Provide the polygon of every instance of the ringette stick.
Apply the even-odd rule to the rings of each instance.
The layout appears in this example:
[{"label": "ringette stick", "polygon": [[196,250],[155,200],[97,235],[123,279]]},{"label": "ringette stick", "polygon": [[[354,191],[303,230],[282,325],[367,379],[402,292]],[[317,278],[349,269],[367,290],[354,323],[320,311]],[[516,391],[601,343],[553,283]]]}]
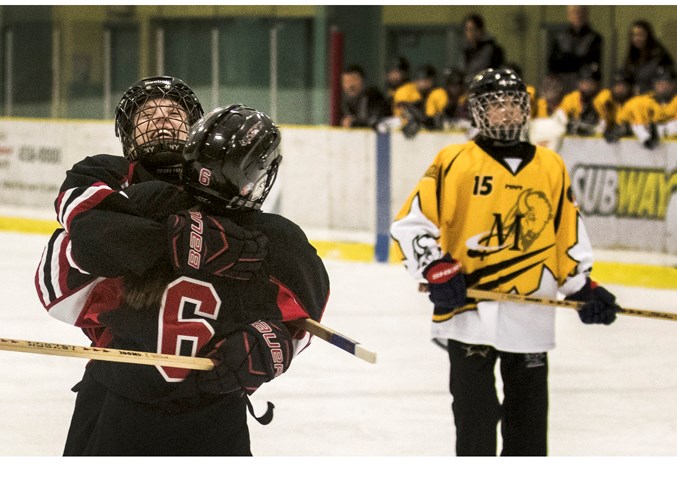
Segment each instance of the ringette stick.
[{"label": "ringette stick", "polygon": [[[0,350],[29,353],[73,357],[88,359],[149,365],[174,367],[179,368],[201,370],[212,370],[215,364],[209,358],[161,354],[128,350],[63,344],[35,341],[0,338]],[[376,354],[363,348],[356,342],[311,319],[303,319],[292,322],[294,325],[370,363],[376,363]]]},{"label": "ringette stick", "polygon": [[341,334],[314,320],[308,318],[295,321],[290,321],[291,324],[303,329],[315,336],[365,361],[373,364],[376,363],[376,353],[368,350],[363,347],[359,343],[348,337]]},{"label": "ringette stick", "polygon": [[[582,307],[583,303],[574,301],[560,300],[496,292],[473,289],[467,289],[467,295],[472,298],[499,301],[509,301],[551,306],[566,307],[578,310]],[[677,314],[673,313],[647,310],[623,308],[619,307],[615,313],[641,317],[668,320],[677,320]]]}]

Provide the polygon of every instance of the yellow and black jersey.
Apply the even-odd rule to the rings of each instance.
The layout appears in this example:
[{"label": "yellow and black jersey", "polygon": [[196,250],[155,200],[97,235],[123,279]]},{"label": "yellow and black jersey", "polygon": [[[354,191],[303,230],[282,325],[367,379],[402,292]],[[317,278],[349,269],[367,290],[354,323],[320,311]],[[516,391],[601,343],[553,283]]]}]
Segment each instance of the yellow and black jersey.
[{"label": "yellow and black jersey", "polygon": [[400,107],[401,104],[411,104],[420,106],[424,111],[426,117],[433,117],[443,112],[448,102],[448,96],[446,92],[443,88],[433,88],[424,100],[421,94],[417,88],[414,82],[407,82],[396,90],[393,97],[393,112],[395,116],[402,117],[402,111]]},{"label": "yellow and black jersey", "polygon": [[677,115],[677,96],[673,97],[671,101],[665,104],[659,103],[654,97],[653,93],[649,93],[632,97],[625,105],[619,116],[621,121],[633,125],[646,125],[651,122],[658,123],[664,123],[674,119]]},{"label": "yellow and black jersey", "polygon": [[[420,280],[425,266],[447,253],[461,262],[468,287],[502,292],[556,298],[558,291],[568,296],[582,287],[592,265],[591,247],[575,202],[565,164],[556,153],[543,147],[522,143],[505,154],[485,140],[450,145],[440,151],[397,215],[391,227],[391,234],[404,265],[415,278]],[[554,312],[548,307],[502,302],[482,302],[468,305],[448,314],[433,316],[433,335],[476,344],[488,344],[509,352],[538,352],[554,348]]]},{"label": "yellow and black jersey", "polygon": [[[580,118],[584,109],[583,104],[583,99],[580,91],[576,90],[565,95],[558,108],[564,112],[568,119],[576,119]],[[592,100],[592,105],[595,111],[599,114],[601,114],[603,110],[604,96],[601,96],[603,92],[599,92]]]},{"label": "yellow and black jersey", "polygon": [[595,99],[595,106],[599,113],[601,118],[604,122],[606,127],[610,127],[621,123],[621,112],[630,99],[623,102],[619,102],[614,99],[610,89],[602,89]]},{"label": "yellow and black jersey", "polygon": [[659,103],[654,97],[653,93],[644,94],[636,96],[627,101],[621,110],[618,117],[619,123],[624,123],[630,126],[636,137],[642,142],[648,139],[650,135],[647,128],[650,123],[656,124],[658,132],[662,137],[673,138],[677,132],[676,122],[677,118],[677,96],[673,97],[670,102],[663,104]]},{"label": "yellow and black jersey", "polygon": [[620,112],[619,117],[619,122],[626,123],[632,125],[645,125],[656,121],[656,117],[660,115],[661,108],[657,101],[653,98],[652,94],[644,94],[633,97],[628,101]]}]

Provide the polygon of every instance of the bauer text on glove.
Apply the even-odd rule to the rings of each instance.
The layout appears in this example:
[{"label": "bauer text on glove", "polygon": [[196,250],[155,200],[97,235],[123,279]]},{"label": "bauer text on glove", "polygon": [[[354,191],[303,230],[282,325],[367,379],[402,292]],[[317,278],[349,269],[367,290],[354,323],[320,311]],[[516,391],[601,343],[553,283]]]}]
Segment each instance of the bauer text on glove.
[{"label": "bauer text on glove", "polygon": [[200,390],[214,394],[252,395],[262,384],[284,373],[290,365],[293,353],[292,339],[285,325],[278,321],[270,320],[258,320],[230,334],[216,345],[215,349],[207,357],[216,360],[214,369],[197,373],[197,385]]},{"label": "bauer text on glove", "polygon": [[250,231],[237,225],[225,217],[208,215],[199,211],[184,211],[169,216],[167,223],[170,249],[170,260],[176,272],[197,278],[213,275],[242,280],[248,280],[260,269],[267,252],[267,237],[258,231]]}]

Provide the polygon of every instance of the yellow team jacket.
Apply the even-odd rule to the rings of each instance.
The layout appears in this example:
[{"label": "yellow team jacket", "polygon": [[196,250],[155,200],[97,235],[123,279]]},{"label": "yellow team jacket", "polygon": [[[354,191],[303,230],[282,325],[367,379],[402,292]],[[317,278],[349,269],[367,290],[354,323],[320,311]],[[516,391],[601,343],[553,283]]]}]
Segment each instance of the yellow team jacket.
[{"label": "yellow team jacket", "polygon": [[[565,164],[555,152],[538,145],[531,161],[496,161],[474,142],[470,142],[451,145],[441,150],[411,193],[391,224],[391,236],[396,244],[395,251],[414,278],[422,280],[422,272],[426,265],[447,253],[461,262],[468,287],[552,298],[559,292],[567,295],[579,290],[584,284],[592,265],[592,250],[572,192],[570,179]],[[547,307],[506,302],[482,302],[467,305],[448,314],[433,316],[433,337],[450,338],[468,343],[492,345],[500,350],[512,352],[541,352],[554,348],[554,312]]]},{"label": "yellow team jacket", "polygon": [[623,103],[618,103],[613,99],[613,95],[610,89],[603,89],[597,96],[594,103],[597,110],[600,115],[600,119],[604,121],[607,128],[608,127],[621,123],[621,119],[620,116],[621,112],[631,99],[627,100]]},{"label": "yellow team jacket", "polygon": [[[395,116],[402,117],[402,112],[398,104],[407,103],[418,104],[422,102],[422,97],[414,82],[407,82],[398,88],[395,92],[393,98],[393,112]],[[448,102],[448,96],[446,92],[442,87],[432,89],[423,103],[426,116],[431,117],[442,113]]]},{"label": "yellow team jacket", "polygon": [[663,105],[659,104],[655,99],[652,93],[649,93],[636,96],[628,100],[619,114],[619,122],[627,123],[631,125],[646,125],[651,122],[660,123],[664,123],[674,119],[677,115],[677,95],[668,103]]},{"label": "yellow team jacket", "polygon": [[[559,107],[566,115],[568,119],[575,119],[579,118],[583,110],[580,91],[576,90],[565,95],[560,104]],[[602,96],[602,91],[595,96],[593,100],[593,107],[598,114],[602,114],[603,110],[604,96]]]}]

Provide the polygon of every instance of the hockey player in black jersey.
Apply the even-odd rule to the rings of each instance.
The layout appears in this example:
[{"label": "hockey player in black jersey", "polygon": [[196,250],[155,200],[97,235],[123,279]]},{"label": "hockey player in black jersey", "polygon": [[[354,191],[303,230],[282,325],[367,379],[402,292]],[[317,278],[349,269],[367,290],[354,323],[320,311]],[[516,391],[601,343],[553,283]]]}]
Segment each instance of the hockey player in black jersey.
[{"label": "hockey player in black jersey", "polygon": [[[94,361],[88,364],[83,379],[74,389],[78,394],[64,455],[251,455],[246,417],[247,397],[263,384],[286,371],[293,357],[311,341],[308,333],[291,328],[286,322],[307,316],[320,321],[328,296],[329,284],[324,265],[300,228],[285,218],[259,211],[273,184],[281,158],[279,130],[266,115],[240,105],[217,109],[194,125],[191,135],[169,127],[165,112],[157,109],[147,119],[134,117],[143,104],[135,103],[130,117],[120,113],[129,107],[122,98],[115,121],[128,159],[90,157],[72,168],[57,200],[57,211],[64,228],[56,231],[44,253],[36,277],[37,292],[51,315],[81,328],[96,346],[212,357],[217,366],[209,372]],[[175,79],[149,89],[152,97],[176,101]],[[171,183],[181,171],[170,153],[185,149],[185,192]],[[145,151],[137,133],[144,122],[151,131]],[[161,157],[139,162],[135,147],[148,154],[166,153]],[[183,104],[175,113],[185,121],[192,108]],[[123,132],[125,120],[132,120],[132,132]],[[132,98],[147,95],[131,88]]]},{"label": "hockey player in black jersey", "polygon": [[[616,312],[615,296],[589,278],[593,263],[592,248],[573,195],[565,163],[554,151],[522,141],[529,115],[529,96],[523,81],[510,69],[488,69],[475,76],[469,88],[469,106],[479,134],[475,140],[442,148],[390,226],[406,269],[426,288],[433,303],[432,337],[447,346],[450,363],[450,388],[456,432],[456,455],[497,455],[497,425],[500,420],[503,444],[502,455],[547,455],[548,375],[548,351],[555,347],[555,313],[553,308],[527,304],[468,300],[466,287],[556,299],[558,292],[573,300],[586,302],[578,314],[584,323],[613,323]],[[504,402],[499,403],[493,374],[498,360],[504,387]]]}]

